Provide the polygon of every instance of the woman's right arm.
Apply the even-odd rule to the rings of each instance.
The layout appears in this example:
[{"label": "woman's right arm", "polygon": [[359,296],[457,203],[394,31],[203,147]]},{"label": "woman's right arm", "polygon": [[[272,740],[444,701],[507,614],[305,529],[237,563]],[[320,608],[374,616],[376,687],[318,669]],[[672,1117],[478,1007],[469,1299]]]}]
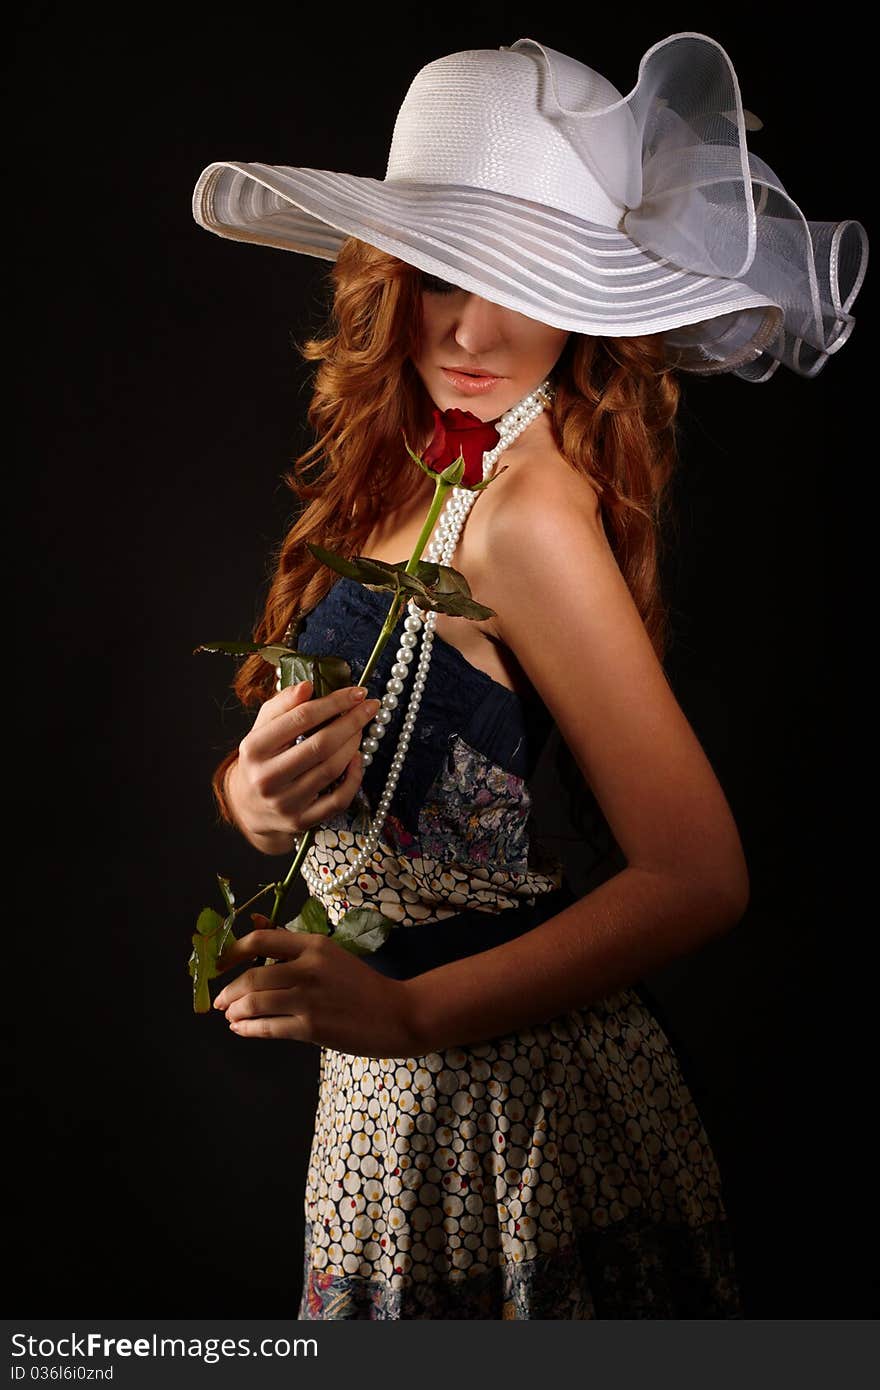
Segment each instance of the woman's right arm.
[{"label": "woman's right arm", "polygon": [[[372,720],[380,706],[378,699],[367,700],[350,685],[318,699],[311,699],[312,684],[303,682],[276,693],[262,705],[252,728],[239,745],[238,756],[227,769],[222,787],[231,821],[254,847],[268,855],[291,854],[298,836],[348,807],[360,786],[362,770],[359,748],[364,726]],[[344,773],[344,779],[331,790],[325,790]],[[311,735],[298,742],[299,735]]]}]

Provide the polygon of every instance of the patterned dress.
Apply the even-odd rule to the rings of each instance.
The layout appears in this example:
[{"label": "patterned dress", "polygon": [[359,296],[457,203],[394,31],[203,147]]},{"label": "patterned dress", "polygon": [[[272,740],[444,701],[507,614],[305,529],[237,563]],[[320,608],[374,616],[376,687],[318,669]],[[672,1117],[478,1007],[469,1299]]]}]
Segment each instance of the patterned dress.
[{"label": "patterned dress", "polygon": [[[300,1319],[742,1318],[718,1165],[675,1052],[637,985],[516,1032],[418,1057],[374,1059],[321,1047],[318,1103],[305,1192],[306,1235]],[[396,924],[383,948],[363,961],[399,980],[494,946],[530,929],[576,900],[560,863],[537,844],[529,782],[553,722],[537,695],[523,699],[468,662],[458,649],[437,636],[416,726],[373,863],[343,894],[321,895],[333,922],[351,906],[373,904]],[[302,652],[344,656],[356,681],[371,652],[391,600],[342,577],[305,619],[296,642]],[[364,819],[382,795],[411,687],[410,679],[352,805],[317,834],[306,859],[324,877],[363,841]],[[402,616],[368,685],[382,694],[403,626]],[[615,847],[609,831],[595,852],[599,874]]]}]

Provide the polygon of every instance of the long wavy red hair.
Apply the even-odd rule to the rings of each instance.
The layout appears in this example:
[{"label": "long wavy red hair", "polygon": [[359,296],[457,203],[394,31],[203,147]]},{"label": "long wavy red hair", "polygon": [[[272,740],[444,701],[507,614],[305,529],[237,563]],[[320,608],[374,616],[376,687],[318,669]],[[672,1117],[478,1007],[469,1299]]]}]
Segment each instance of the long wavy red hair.
[{"label": "long wavy red hair", "polygon": [[[420,450],[431,434],[433,405],[412,362],[421,348],[421,274],[415,267],[352,237],[343,244],[328,276],[333,292],[326,335],[297,345],[304,359],[318,363],[307,417],[316,442],[295,460],[285,479],[302,508],[278,549],[263,613],[252,636],[257,643],[279,642],[328,592],[337,576],[306,549],[310,541],[345,555],[358,555],[392,495],[397,507],[413,498],[423,478],[418,468],[401,469],[402,436]],[[558,448],[572,468],[589,476],[597,486],[609,543],[660,660],[667,645],[667,613],[661,590],[659,563],[669,485],[677,458],[676,421],[681,385],[666,361],[659,335],[599,339],[572,333],[551,375],[557,391],[549,414]],[[274,691],[274,669],[256,655],[243,661],[232,686],[243,705],[258,705]],[[217,767],[212,784],[222,816],[228,819],[222,780],[238,752],[234,748]]]}]

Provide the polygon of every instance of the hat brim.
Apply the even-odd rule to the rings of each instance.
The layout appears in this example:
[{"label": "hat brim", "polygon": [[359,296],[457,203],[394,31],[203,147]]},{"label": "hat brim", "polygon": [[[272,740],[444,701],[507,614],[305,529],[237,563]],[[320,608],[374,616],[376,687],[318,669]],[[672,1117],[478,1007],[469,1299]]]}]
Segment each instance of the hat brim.
[{"label": "hat brim", "polygon": [[324,170],[227,161],[210,164],[199,177],[193,196],[194,220],[214,234],[333,260],[347,237],[355,237],[429,273],[551,327],[590,335],[635,336],[657,333],[753,309],[755,334],[740,354],[745,361],[777,333],[782,316],[774,301],[740,282],[687,271],[635,245],[626,234],[529,201],[473,187],[381,180]]}]

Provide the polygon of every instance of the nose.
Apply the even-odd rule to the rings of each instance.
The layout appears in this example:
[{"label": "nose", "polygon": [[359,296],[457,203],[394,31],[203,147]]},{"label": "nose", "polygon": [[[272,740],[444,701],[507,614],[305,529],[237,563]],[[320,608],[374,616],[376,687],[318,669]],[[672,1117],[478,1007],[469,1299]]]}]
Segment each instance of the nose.
[{"label": "nose", "polygon": [[503,323],[504,309],[472,293],[467,293],[454,326],[455,341],[461,349],[477,358],[493,349],[503,340]]}]

